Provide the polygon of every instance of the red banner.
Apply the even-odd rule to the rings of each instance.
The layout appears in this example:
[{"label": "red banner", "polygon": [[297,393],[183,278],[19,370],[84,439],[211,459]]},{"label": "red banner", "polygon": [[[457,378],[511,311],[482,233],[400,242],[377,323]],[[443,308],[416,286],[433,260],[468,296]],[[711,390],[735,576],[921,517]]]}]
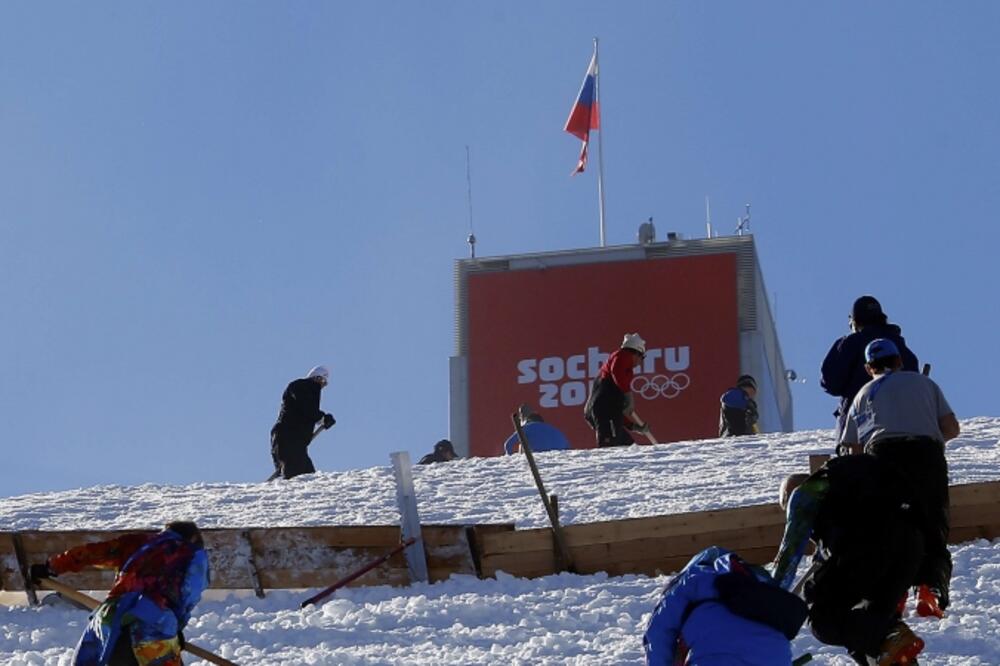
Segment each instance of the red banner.
[{"label": "red banner", "polygon": [[736,257],[733,253],[702,256],[614,262],[475,274],[468,278],[469,346],[469,426],[471,455],[501,455],[503,443],[513,430],[510,415],[522,402],[532,405],[546,421],[559,428],[576,448],[593,448],[595,436],[582,415],[591,383],[606,355],[618,347],[624,334],[637,331],[647,342],[647,354],[632,385],[636,409],[661,442],[718,436],[719,396],[736,381],[739,370],[739,344],[736,283]]}]

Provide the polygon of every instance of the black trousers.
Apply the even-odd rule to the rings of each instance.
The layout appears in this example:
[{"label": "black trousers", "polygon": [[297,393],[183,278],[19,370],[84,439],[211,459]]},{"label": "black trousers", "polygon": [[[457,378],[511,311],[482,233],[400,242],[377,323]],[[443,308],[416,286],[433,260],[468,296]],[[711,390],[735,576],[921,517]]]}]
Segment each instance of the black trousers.
[{"label": "black trousers", "polygon": [[939,601],[942,608],[948,606],[951,574],[953,565],[947,546],[950,529],[950,505],[948,472],[943,443],[931,438],[914,437],[881,440],[867,446],[866,452],[885,461],[896,468],[908,481],[921,514],[925,517],[925,558],[918,572],[916,582],[937,589],[941,594]]},{"label": "black trousers", "polygon": [[804,590],[813,634],[823,643],[844,646],[859,664],[863,664],[865,655],[877,655],[887,635],[899,618],[895,607],[911,586],[924,554],[922,533],[918,526],[894,519],[879,533],[851,546],[846,552],[835,553],[806,581]]},{"label": "black trousers", "polygon": [[271,478],[281,477],[287,479],[300,475],[312,473],[316,471],[313,463],[308,454],[308,448],[311,438],[311,434],[289,433],[274,429],[271,434],[271,452],[275,470]]},{"label": "black trousers", "polygon": [[624,426],[624,417],[622,413],[600,413],[595,409],[594,417],[596,422],[595,426],[597,447],[631,446],[635,441]]}]

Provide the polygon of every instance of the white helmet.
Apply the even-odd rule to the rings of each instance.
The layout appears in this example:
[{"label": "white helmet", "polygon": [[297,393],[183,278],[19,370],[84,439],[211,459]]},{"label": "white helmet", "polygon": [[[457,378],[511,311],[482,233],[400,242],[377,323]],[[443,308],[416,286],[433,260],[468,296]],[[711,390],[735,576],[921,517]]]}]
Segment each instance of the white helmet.
[{"label": "white helmet", "polygon": [[324,365],[316,366],[309,371],[306,377],[310,379],[317,377],[321,377],[325,380],[329,380],[329,371]]},{"label": "white helmet", "polygon": [[633,350],[644,356],[646,352],[646,343],[638,333],[629,333],[625,335],[620,348]]}]

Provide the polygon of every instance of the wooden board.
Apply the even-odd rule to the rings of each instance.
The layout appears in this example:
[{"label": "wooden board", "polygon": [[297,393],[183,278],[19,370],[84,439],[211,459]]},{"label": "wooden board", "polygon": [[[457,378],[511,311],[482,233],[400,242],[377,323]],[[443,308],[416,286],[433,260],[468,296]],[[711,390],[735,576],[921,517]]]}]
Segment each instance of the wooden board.
[{"label": "wooden board", "polygon": [[[580,573],[606,572],[611,575],[668,573],[679,569],[696,553],[712,544],[728,547],[755,563],[767,563],[776,553],[784,527],[784,515],[776,504],[565,526],[566,539]],[[385,553],[400,542],[399,527],[373,526],[207,529],[203,531],[213,570],[212,589],[254,589],[253,562],[262,587],[276,589],[325,587]],[[512,524],[461,526],[421,526],[431,581],[444,580],[455,573],[491,577],[501,570],[517,576],[536,577],[556,572],[551,529],[514,530]],[[1000,538],[1000,481],[951,486],[951,543]],[[83,543],[110,539],[126,531],[29,531],[20,533],[28,563],[43,562],[47,557]],[[351,585],[406,585],[410,579],[403,555],[397,555]],[[10,532],[0,532],[0,584],[4,590],[19,591],[23,589]],[[61,576],[60,580],[82,590],[105,590],[111,587],[114,572],[89,571]]]},{"label": "wooden board", "polygon": [[[767,563],[776,554],[783,533],[784,515],[778,506],[770,504],[730,509],[565,526],[566,537],[579,573],[606,572],[610,575],[676,570],[702,549],[712,545],[720,545],[734,550],[758,563]],[[533,577],[555,573],[551,530],[541,529],[491,532],[481,535],[479,552],[481,576],[493,576],[500,570],[518,576]],[[1000,536],[1000,481],[951,486],[951,544],[979,538],[993,539]]]},{"label": "wooden board", "polygon": [[[579,573],[593,573],[604,571],[611,575],[648,572],[658,569],[668,571],[671,565],[664,562],[682,559],[682,564],[703,549],[713,545],[723,545],[739,552],[765,550],[773,557],[783,532],[783,524],[777,525],[711,531],[668,536],[657,536],[614,542],[602,542],[570,546]],[[533,534],[528,542],[532,549],[518,552],[509,550],[511,542],[507,541],[508,550],[501,553],[482,552],[482,574],[490,577],[501,570],[514,575],[526,575],[523,571],[555,573],[552,551],[534,549],[535,539]]]},{"label": "wooden board", "polygon": [[[250,528],[246,529],[206,529],[202,530],[211,564],[213,589],[254,589],[254,568],[262,587],[276,589],[324,587],[349,574],[381,556],[400,543],[399,526],[348,526],[341,527]],[[421,527],[431,581],[444,580],[454,574],[476,575],[476,567],[464,525],[431,525]],[[42,563],[50,556],[82,544],[110,539],[132,531],[20,531],[27,559],[31,563]],[[385,584],[400,585],[410,582],[404,555],[399,554],[352,583],[352,586]],[[0,582],[4,590],[17,591],[24,589],[14,554],[11,533],[0,532]],[[92,590],[108,590],[113,583],[114,571],[91,570],[61,575],[60,580],[79,589]],[[479,526],[486,533],[498,530],[512,531],[513,525]]]},{"label": "wooden board", "polygon": [[[757,528],[784,524],[784,515],[777,503],[728,509],[572,525],[565,526],[566,538],[571,548],[595,543],[612,543],[644,538],[678,536],[725,530]],[[528,550],[552,550],[551,533],[547,528],[510,532],[499,531],[483,535],[481,542],[483,553],[520,552]]]}]

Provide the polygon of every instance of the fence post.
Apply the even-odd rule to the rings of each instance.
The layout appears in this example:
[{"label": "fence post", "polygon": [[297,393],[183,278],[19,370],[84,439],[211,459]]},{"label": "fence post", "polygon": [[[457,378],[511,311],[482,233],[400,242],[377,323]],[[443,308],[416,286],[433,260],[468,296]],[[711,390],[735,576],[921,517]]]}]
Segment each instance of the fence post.
[{"label": "fence post", "polygon": [[410,458],[407,451],[390,453],[395,478],[397,501],[400,512],[400,519],[401,530],[403,540],[412,538],[416,540],[414,544],[404,550],[404,553],[412,582],[427,582],[429,579],[424,542],[422,538],[420,521],[412,478]]}]

